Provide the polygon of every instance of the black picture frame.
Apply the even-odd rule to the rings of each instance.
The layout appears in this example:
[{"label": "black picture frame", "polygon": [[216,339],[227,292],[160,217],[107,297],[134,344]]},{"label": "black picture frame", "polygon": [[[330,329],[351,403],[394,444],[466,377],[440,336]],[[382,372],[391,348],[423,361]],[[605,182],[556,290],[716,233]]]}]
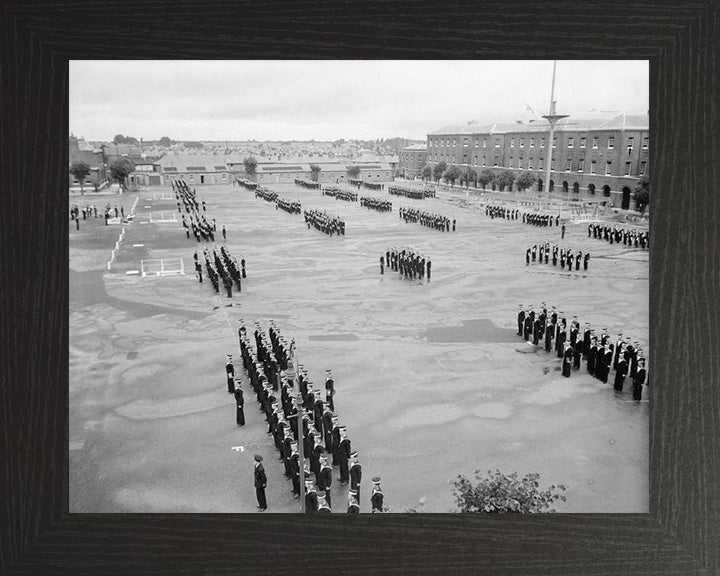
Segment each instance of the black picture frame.
[{"label": "black picture frame", "polygon": [[[718,244],[720,161],[720,4],[718,0],[660,1],[449,2],[435,6],[427,2],[247,2],[152,1],[54,2],[6,0],[0,9],[0,181],[3,214],[0,237],[0,566],[2,574],[321,574],[404,574],[447,573],[529,575],[720,575],[720,359],[715,311],[720,287]],[[310,517],[298,515],[68,514],[68,220],[67,216],[68,66],[69,59],[159,59],[422,58],[506,59],[649,59],[651,63],[652,191],[652,250],[650,256],[650,357],[652,365],[650,514],[448,515],[404,514]],[[108,82],[121,82],[109,66]],[[445,83],[452,89],[451,77],[427,80]]]}]

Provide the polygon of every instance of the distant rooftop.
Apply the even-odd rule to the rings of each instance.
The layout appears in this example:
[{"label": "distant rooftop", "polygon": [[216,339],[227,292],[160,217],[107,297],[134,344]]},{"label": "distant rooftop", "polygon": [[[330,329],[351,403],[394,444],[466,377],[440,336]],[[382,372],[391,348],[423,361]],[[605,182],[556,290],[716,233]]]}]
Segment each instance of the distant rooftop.
[{"label": "distant rooftop", "polygon": [[[565,131],[610,130],[649,130],[649,115],[630,115],[622,114],[610,119],[587,119],[570,117],[562,119],[555,125],[555,130],[559,132]],[[462,125],[449,125],[429,133],[428,136],[441,135],[486,134],[500,134],[522,132],[547,132],[549,124],[543,119],[533,122],[497,123],[482,125],[472,122]]]}]

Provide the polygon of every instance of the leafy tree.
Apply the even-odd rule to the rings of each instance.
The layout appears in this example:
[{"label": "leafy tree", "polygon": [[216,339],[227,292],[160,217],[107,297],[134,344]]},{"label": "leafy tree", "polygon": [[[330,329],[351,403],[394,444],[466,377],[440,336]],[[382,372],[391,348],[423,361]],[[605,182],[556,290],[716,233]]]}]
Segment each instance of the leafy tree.
[{"label": "leafy tree", "polygon": [[636,209],[642,213],[644,213],[645,209],[649,203],[650,189],[649,177],[646,175],[642,175],[635,189],[635,197]]},{"label": "leafy tree", "polygon": [[113,142],[115,144],[135,144],[135,145],[139,144],[137,138],[129,136],[125,136],[121,134],[119,134],[114,137]]},{"label": "leafy tree", "polygon": [[124,189],[126,186],[126,180],[130,173],[134,171],[136,165],[129,158],[123,157],[116,160],[110,165],[111,176],[116,179]]},{"label": "leafy tree", "polygon": [[84,179],[89,175],[91,171],[90,166],[86,163],[81,161],[77,161],[72,163],[69,169],[69,173],[79,181],[81,188],[81,195],[84,195]]},{"label": "leafy tree", "polygon": [[477,173],[474,169],[470,167],[466,167],[463,171],[461,177],[461,185],[463,181],[468,189],[470,181],[474,181],[477,186],[477,177],[478,177]]},{"label": "leafy tree", "polygon": [[321,167],[315,164],[311,164],[310,166],[311,174],[311,179],[316,182],[318,181],[319,175],[320,170],[321,172]]},{"label": "leafy tree", "polygon": [[495,180],[496,176],[491,170],[487,169],[483,169],[478,176],[478,182],[482,187],[484,191],[487,185],[492,184]]},{"label": "leafy tree", "polygon": [[433,176],[436,181],[439,181],[440,178],[447,169],[447,165],[445,161],[439,161],[433,168]]},{"label": "leafy tree", "polygon": [[432,176],[432,170],[431,166],[427,165],[425,165],[422,169],[420,173],[422,178],[424,179],[428,179],[429,180]]},{"label": "leafy tree", "polygon": [[357,178],[359,176],[360,172],[360,167],[356,165],[354,165],[347,168],[347,172],[349,177],[353,178]]},{"label": "leafy tree", "polygon": [[194,141],[186,141],[182,144],[187,148],[201,149],[205,147],[204,146],[202,142]]},{"label": "leafy tree", "polygon": [[459,167],[455,165],[451,165],[451,166],[447,168],[443,174],[443,178],[447,181],[451,181],[451,186],[454,186],[456,180],[462,176],[462,173]]},{"label": "leafy tree", "polygon": [[539,474],[535,473],[526,474],[521,480],[516,473],[506,475],[497,470],[493,472],[489,471],[487,477],[481,477],[479,471],[475,472],[476,485],[460,474],[454,482],[454,494],[460,513],[527,513],[556,512],[551,506],[557,501],[566,501],[566,497],[557,491],[565,491],[565,485],[552,485],[546,489],[539,489]]},{"label": "leafy tree", "polygon": [[524,171],[517,177],[516,182],[519,191],[523,191],[528,189],[535,185],[537,178],[534,173],[528,171]]},{"label": "leafy tree", "polygon": [[173,143],[173,142],[169,137],[165,136],[164,136],[159,140],[158,144],[161,146],[166,147],[170,147]]},{"label": "leafy tree", "polygon": [[515,177],[514,173],[508,170],[504,170],[496,176],[495,182],[500,191],[504,191],[505,188],[511,188],[514,181]]},{"label": "leafy tree", "polygon": [[254,157],[251,156],[244,158],[243,163],[244,163],[245,173],[249,176],[254,176],[256,173],[257,165],[257,161]]}]

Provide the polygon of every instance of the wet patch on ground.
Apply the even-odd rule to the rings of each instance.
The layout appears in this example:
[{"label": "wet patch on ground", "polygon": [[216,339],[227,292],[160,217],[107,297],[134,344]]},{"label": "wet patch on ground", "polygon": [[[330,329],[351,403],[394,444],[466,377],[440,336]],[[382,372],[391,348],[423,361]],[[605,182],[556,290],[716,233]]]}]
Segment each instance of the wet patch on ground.
[{"label": "wet patch on ground", "polygon": [[485,319],[473,319],[464,321],[458,326],[440,327],[431,328],[420,334],[429,342],[440,343],[475,342],[500,343],[509,343],[517,341],[515,333],[512,329],[506,329],[496,326],[491,320]]}]

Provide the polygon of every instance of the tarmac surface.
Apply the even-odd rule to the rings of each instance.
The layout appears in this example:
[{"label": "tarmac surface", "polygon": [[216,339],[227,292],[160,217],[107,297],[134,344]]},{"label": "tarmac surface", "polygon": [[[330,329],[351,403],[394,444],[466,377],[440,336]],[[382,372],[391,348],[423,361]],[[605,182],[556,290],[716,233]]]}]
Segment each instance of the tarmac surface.
[{"label": "tarmac surface", "polygon": [[[127,213],[138,195],[137,209],[110,271],[106,265],[121,229],[98,218],[70,225],[70,512],[256,512],[252,455],[262,453],[268,478],[268,513],[300,510],[239,360],[237,331],[241,317],[250,331],[257,320],[267,329],[270,318],[288,340],[295,339],[298,359],[318,387],[324,383],[325,369],[332,369],[336,384],[336,409],[362,465],[361,512],[370,512],[371,477],[381,475],[386,505],[393,511],[455,512],[451,482],[457,475],[497,469],[505,473],[541,473],[540,485],[565,484],[567,502],[555,505],[559,512],[648,512],[649,499],[648,387],[641,403],[632,402],[629,377],[622,394],[586,374],[585,364],[568,379],[560,375],[560,360],[515,336],[518,304],[549,305],[599,330],[607,328],[614,340],[619,331],[648,348],[648,252],[587,238],[587,224],[568,224],[564,241],[557,227],[542,228],[487,217],[478,198],[463,191],[439,193],[436,199],[413,200],[362,189],[360,195],[389,197],[394,211],[385,214],[285,183],[268,187],[308,208],[321,208],[346,219],[346,236],[330,237],[305,225],[302,215],[288,214],[243,188],[221,185],[197,188],[199,199],[206,199],[208,220],[216,218],[218,244],[224,224],[230,254],[246,258],[247,274],[240,293],[215,295],[206,277],[200,285],[193,272],[193,252],[206,246],[186,237],[174,201],[160,199],[169,188],[144,188],[136,194],[97,198],[97,204],[122,205]],[[567,272],[546,264],[525,265],[525,248],[544,241],[591,253],[589,271]],[[379,258],[389,246],[413,248],[432,260],[432,280],[406,280],[388,269],[380,275]],[[415,206],[457,219],[457,232],[442,232],[398,220],[399,206]],[[224,355],[232,353],[244,382],[246,427],[236,427],[234,399],[226,393]],[[140,260],[182,257],[186,275],[142,278],[125,272],[140,270]],[[347,486],[340,487],[336,468],[332,491],[335,513],[347,510]],[[149,222],[148,214],[176,214],[178,222]],[[92,193],[70,203],[93,203]]]}]

